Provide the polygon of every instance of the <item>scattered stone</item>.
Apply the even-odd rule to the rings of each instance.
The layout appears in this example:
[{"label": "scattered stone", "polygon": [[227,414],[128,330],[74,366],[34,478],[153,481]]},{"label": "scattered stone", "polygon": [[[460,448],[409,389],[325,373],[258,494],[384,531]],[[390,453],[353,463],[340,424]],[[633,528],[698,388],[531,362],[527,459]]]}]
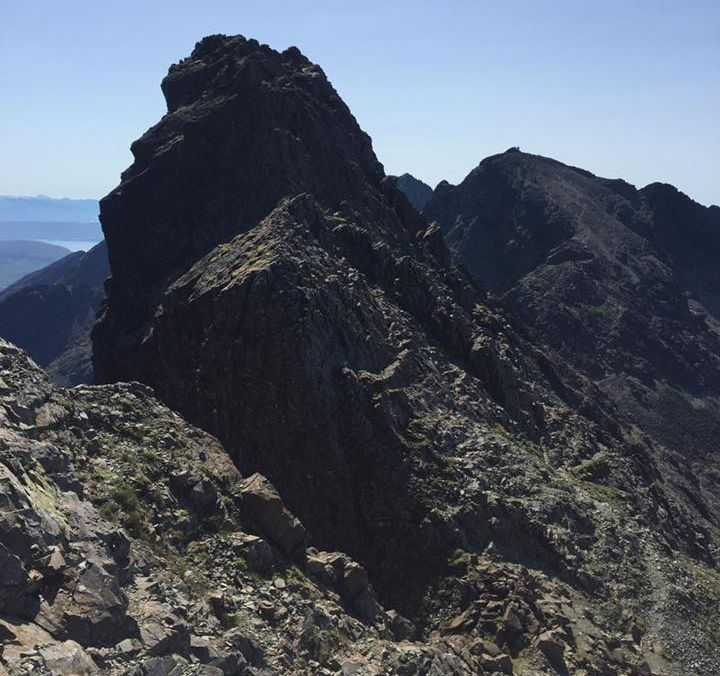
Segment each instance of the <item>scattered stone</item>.
[{"label": "scattered stone", "polygon": [[219,651],[213,647],[209,637],[192,635],[190,638],[190,653],[203,663],[207,663],[219,657]]},{"label": "scattered stone", "polygon": [[190,636],[187,627],[182,623],[174,621],[170,626],[156,622],[150,622],[142,626],[140,633],[140,638],[148,651],[151,655],[160,656],[170,654],[188,655],[190,647]]}]

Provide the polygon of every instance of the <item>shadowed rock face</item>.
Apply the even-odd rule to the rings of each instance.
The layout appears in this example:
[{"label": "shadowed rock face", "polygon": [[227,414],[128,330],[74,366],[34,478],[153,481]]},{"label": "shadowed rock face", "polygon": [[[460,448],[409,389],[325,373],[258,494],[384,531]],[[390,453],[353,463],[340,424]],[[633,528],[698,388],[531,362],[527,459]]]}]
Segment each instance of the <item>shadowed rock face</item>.
[{"label": "shadowed rock face", "polygon": [[433,195],[433,190],[428,185],[409,174],[405,173],[397,178],[396,186],[407,198],[410,203],[420,212]]},{"label": "shadowed rock face", "polygon": [[[595,382],[537,341],[525,341],[470,277],[453,267],[439,227],[423,220],[383,173],[364,134],[319,69],[292,48],[282,54],[239,37],[212,36],[200,42],[190,57],[171,69],[163,85],[170,112],[132,146],[136,161],[100,207],[113,275],[106,303],[93,335],[96,372],[100,381],[137,380],[150,384],[165,402],[220,438],[243,473],[262,472],[305,526],[311,544],[346,551],[363,564],[382,600],[410,615],[422,631],[484,637],[514,657],[529,649],[533,669],[597,669],[620,658],[604,656],[603,630],[619,638],[630,632],[636,613],[648,619],[626,660],[639,670],[645,657],[665,668],[665,658],[640,645],[641,634],[683,647],[691,630],[701,636],[715,596],[677,607],[671,582],[680,579],[693,595],[693,565],[714,580],[716,544],[712,519],[692,497],[692,477],[662,459]],[[337,559],[343,578],[339,594],[355,598],[354,568]],[[418,673],[477,673],[477,665],[450,660],[441,672],[418,666]],[[564,221],[549,227],[544,245],[550,252],[572,226]],[[692,644],[692,653],[711,669],[718,656],[700,640]],[[518,274],[537,265],[538,253],[526,245]],[[332,557],[313,557],[309,564],[337,577]],[[474,649],[491,661],[498,650],[485,644]],[[670,566],[667,551],[675,551],[684,574]],[[374,607],[361,601],[363,617]]]},{"label": "shadowed rock face", "polygon": [[[308,191],[329,206],[338,207],[343,200],[350,200],[356,208],[369,208],[375,199],[368,186],[378,190],[383,170],[372,152],[370,138],[364,134],[319,67],[309,62],[295,47],[280,53],[245,38],[210,37],[203,40],[188,59],[173,67],[161,85],[168,104],[168,115],[131,146],[135,161],[123,175],[121,185],[101,202],[102,224],[108,238],[114,283],[113,307],[131,312],[147,310],[139,306],[149,295],[217,245],[252,227],[272,210],[282,197]],[[142,235],[147,244],[132,256],[126,255]],[[148,201],[148,186],[152,186],[154,198]]]},{"label": "shadowed rock face", "polygon": [[720,328],[717,311],[720,300],[720,209],[701,207],[671,186],[654,184],[639,191],[621,180],[608,180],[546,158],[514,152],[485,159],[459,186],[440,185],[425,210],[426,217],[440,222],[453,255],[498,296],[533,340],[547,343],[555,352],[555,362],[567,361],[589,377],[656,440],[687,458],[717,453],[720,428]]},{"label": "shadowed rock face", "polygon": [[[398,530],[389,513],[399,511],[414,528],[430,508],[411,480],[411,465],[436,462],[410,450],[423,444],[435,413],[421,414],[407,396],[414,383],[421,398],[426,365],[436,358],[453,370],[453,360],[476,360],[478,373],[495,369],[491,335],[482,338],[472,314],[477,294],[467,281],[436,260],[446,255],[439,232],[432,232],[384,178],[369,141],[321,72],[292,48],[281,54],[243,38],[208,38],[198,45],[190,58],[173,67],[163,84],[170,113],[133,146],[137,161],[123,176],[123,183],[100,204],[113,272],[108,304],[94,335],[96,372],[99,380],[138,379],[153,384],[167,401],[227,441],[241,467],[262,470],[280,485],[290,504],[312,527],[317,541],[375,550],[379,567],[395,567],[387,576],[398,577],[414,546],[400,538],[388,545],[385,536]],[[479,379],[472,384],[477,405],[493,410],[502,386],[494,382],[492,396]],[[525,428],[540,435],[532,408],[523,409],[520,383],[513,405]],[[133,247],[141,232],[144,243],[142,254]]]}]

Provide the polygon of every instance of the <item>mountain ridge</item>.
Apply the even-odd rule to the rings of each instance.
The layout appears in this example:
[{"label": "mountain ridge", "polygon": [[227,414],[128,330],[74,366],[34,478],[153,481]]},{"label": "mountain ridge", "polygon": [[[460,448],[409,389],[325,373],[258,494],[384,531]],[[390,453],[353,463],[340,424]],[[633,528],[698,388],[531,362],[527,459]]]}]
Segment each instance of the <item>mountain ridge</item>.
[{"label": "mountain ridge", "polygon": [[[709,303],[715,297],[714,210],[701,211],[662,185],[646,190],[514,150],[482,162],[459,187],[441,181],[421,215],[378,161],[369,139],[322,71],[293,47],[281,52],[241,36],[213,35],[199,41],[189,57],[171,66],[161,85],[169,111],[132,145],[134,161],[99,207],[112,276],[91,337],[97,385],[58,389],[20,349],[0,339],[0,533],[0,628],[2,660],[12,669],[141,676],[187,675],[458,676],[496,675],[677,676],[720,672],[720,527],[719,454],[702,444],[714,438],[720,331]],[[40,272],[2,302],[42,289],[83,287],[88,253]]]},{"label": "mountain ridge", "polygon": [[6,287],[12,284],[25,275],[42,268],[63,257],[69,253],[68,249],[60,246],[31,240],[14,239],[6,241],[0,240],[0,291]]},{"label": "mountain ridge", "polygon": [[[692,497],[693,479],[659,453],[652,440],[638,433],[619,404],[573,363],[559,358],[509,312],[452,262],[440,228],[418,215],[377,162],[368,139],[321,72],[293,48],[280,53],[240,37],[213,36],[198,43],[191,56],[171,68],[163,86],[169,113],[132,146],[136,162],[123,175],[121,185],[101,202],[101,220],[108,243],[112,272],[108,298],[92,337],[99,380],[136,379],[152,385],[163,400],[220,438],[241,470],[266,473],[319,546],[342,549],[365,565],[381,600],[409,617],[424,635],[456,631],[462,644],[474,631],[501,645],[515,661],[527,649],[534,669],[599,669],[613,662],[595,647],[602,630],[618,636],[629,631],[609,608],[622,607],[628,617],[651,619],[638,635],[626,670],[673,669],[666,658],[650,649],[653,639],[669,644],[674,655],[690,654],[710,667],[718,661],[696,616],[673,595],[671,580],[691,580],[691,572],[671,573],[664,551],[715,570],[716,541],[707,509]],[[471,580],[486,556],[501,566],[526,565],[574,601],[568,630],[549,642],[527,600],[517,624],[481,619],[488,599]],[[497,270],[498,281],[538,266],[538,248],[530,240],[512,272]],[[543,244],[549,252],[567,236],[568,221],[554,222]],[[611,181],[597,188],[620,206],[629,184]],[[140,232],[152,236],[138,259],[131,246]],[[566,261],[582,261],[586,253],[581,246],[560,252]],[[578,618],[604,598],[590,626]],[[712,594],[698,616],[709,618]],[[637,247],[637,232],[625,235]]]},{"label": "mountain ridge", "polygon": [[97,200],[89,199],[59,198],[53,198],[41,195],[35,196],[18,196],[0,195],[0,222],[13,221],[87,222],[97,222],[98,208]]}]

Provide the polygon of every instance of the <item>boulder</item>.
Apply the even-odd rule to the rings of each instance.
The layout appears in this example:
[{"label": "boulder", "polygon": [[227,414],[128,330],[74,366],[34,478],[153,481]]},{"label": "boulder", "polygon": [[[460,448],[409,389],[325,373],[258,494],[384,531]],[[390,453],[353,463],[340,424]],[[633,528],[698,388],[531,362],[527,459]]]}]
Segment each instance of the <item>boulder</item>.
[{"label": "boulder", "polygon": [[513,674],[513,666],[512,661],[509,655],[502,653],[496,655],[484,654],[480,655],[480,662],[484,670],[491,673],[499,672],[505,674]]},{"label": "boulder", "polygon": [[191,512],[195,513],[200,517],[217,513],[221,508],[220,498],[217,488],[212,480],[195,468],[183,470],[172,475],[170,479],[170,485],[182,504],[187,506]]},{"label": "boulder", "polygon": [[246,669],[248,665],[247,661],[241,653],[230,653],[221,655],[213,659],[208,665],[217,669],[226,676],[235,676],[246,673]]},{"label": "boulder", "polygon": [[335,589],[348,609],[366,624],[374,624],[380,613],[380,609],[374,589],[370,583],[366,569],[343,553],[335,552],[318,552],[313,550],[308,559],[308,572],[322,581],[326,585]]},{"label": "boulder", "polygon": [[544,654],[551,663],[556,665],[563,663],[565,651],[567,647],[566,643],[557,635],[555,631],[550,630],[542,633],[537,638],[535,644],[538,649]]},{"label": "boulder", "polygon": [[180,676],[183,672],[183,667],[187,666],[187,661],[183,658],[177,655],[169,655],[167,656],[155,656],[145,660],[141,665],[138,671],[140,676],[170,676],[170,674]]},{"label": "boulder", "polygon": [[275,558],[271,548],[265,540],[257,536],[243,533],[234,533],[228,536],[234,555],[245,558],[249,568],[255,572],[265,575],[269,574],[274,570],[275,564]]},{"label": "boulder", "polygon": [[55,643],[38,649],[48,671],[54,676],[88,676],[99,673],[97,665],[84,649],[76,641],[68,640],[61,643]]},{"label": "boulder", "polygon": [[188,655],[190,650],[190,635],[186,625],[178,621],[169,624],[151,621],[141,627],[140,634],[141,639],[147,650],[151,655],[160,656],[172,654]]},{"label": "boulder", "polygon": [[299,560],[305,560],[306,552],[307,535],[305,529],[301,523],[284,505],[277,491],[263,475],[255,473],[243,482],[240,489],[244,511],[249,521],[269,537],[285,554]]},{"label": "boulder", "polygon": [[265,661],[262,649],[257,642],[240,629],[234,629],[227,632],[224,637],[226,645],[231,649],[233,653],[240,653],[240,656],[251,665],[259,667],[264,665]]},{"label": "boulder", "polygon": [[[128,600],[116,575],[110,572],[114,567],[114,562],[94,556],[83,561],[77,578],[78,582],[77,588],[72,595],[63,593],[64,602],[62,606],[58,603],[44,606],[43,613],[52,621],[59,621],[67,632],[85,645],[111,646],[123,639],[138,635],[136,622],[127,615]],[[64,613],[59,617],[61,606]]]},{"label": "boulder", "polygon": [[208,636],[198,636],[192,635],[190,638],[190,653],[204,664],[219,657],[219,653],[217,649],[214,648]]},{"label": "boulder", "polygon": [[415,636],[417,631],[415,625],[409,620],[394,610],[388,610],[386,614],[388,625],[396,641],[403,641],[413,639]]},{"label": "boulder", "polygon": [[368,575],[365,569],[354,561],[350,561],[345,566],[343,573],[342,584],[345,592],[351,599],[356,597],[368,587],[369,581]]}]

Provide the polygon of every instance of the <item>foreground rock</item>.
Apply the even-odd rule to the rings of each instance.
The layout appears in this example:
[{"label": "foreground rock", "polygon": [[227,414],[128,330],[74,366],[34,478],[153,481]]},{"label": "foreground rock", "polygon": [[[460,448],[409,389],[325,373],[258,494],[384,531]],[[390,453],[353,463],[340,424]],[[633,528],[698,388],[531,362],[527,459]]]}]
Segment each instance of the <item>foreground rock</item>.
[{"label": "foreground rock", "polygon": [[[379,606],[366,571],[346,555],[312,550],[306,558],[302,524],[284,507],[273,487],[259,474],[244,481],[219,443],[157,402],[148,388],[137,383],[55,390],[46,376],[18,348],[0,340],[0,666],[12,674],[244,674],[352,674],[402,673],[409,662],[424,666],[414,673],[431,673],[430,666],[454,662],[469,640],[436,636],[411,644],[406,619]],[[292,540],[291,558],[284,553],[288,529],[303,536]],[[471,656],[460,673],[476,673],[480,663]],[[250,495],[260,495],[266,507],[248,509]],[[324,560],[332,575],[312,564]]]},{"label": "foreground rock", "polygon": [[298,519],[285,508],[278,493],[265,477],[256,473],[243,482],[240,491],[244,511],[248,518],[289,556],[303,561],[305,557],[307,536],[304,528]]}]

